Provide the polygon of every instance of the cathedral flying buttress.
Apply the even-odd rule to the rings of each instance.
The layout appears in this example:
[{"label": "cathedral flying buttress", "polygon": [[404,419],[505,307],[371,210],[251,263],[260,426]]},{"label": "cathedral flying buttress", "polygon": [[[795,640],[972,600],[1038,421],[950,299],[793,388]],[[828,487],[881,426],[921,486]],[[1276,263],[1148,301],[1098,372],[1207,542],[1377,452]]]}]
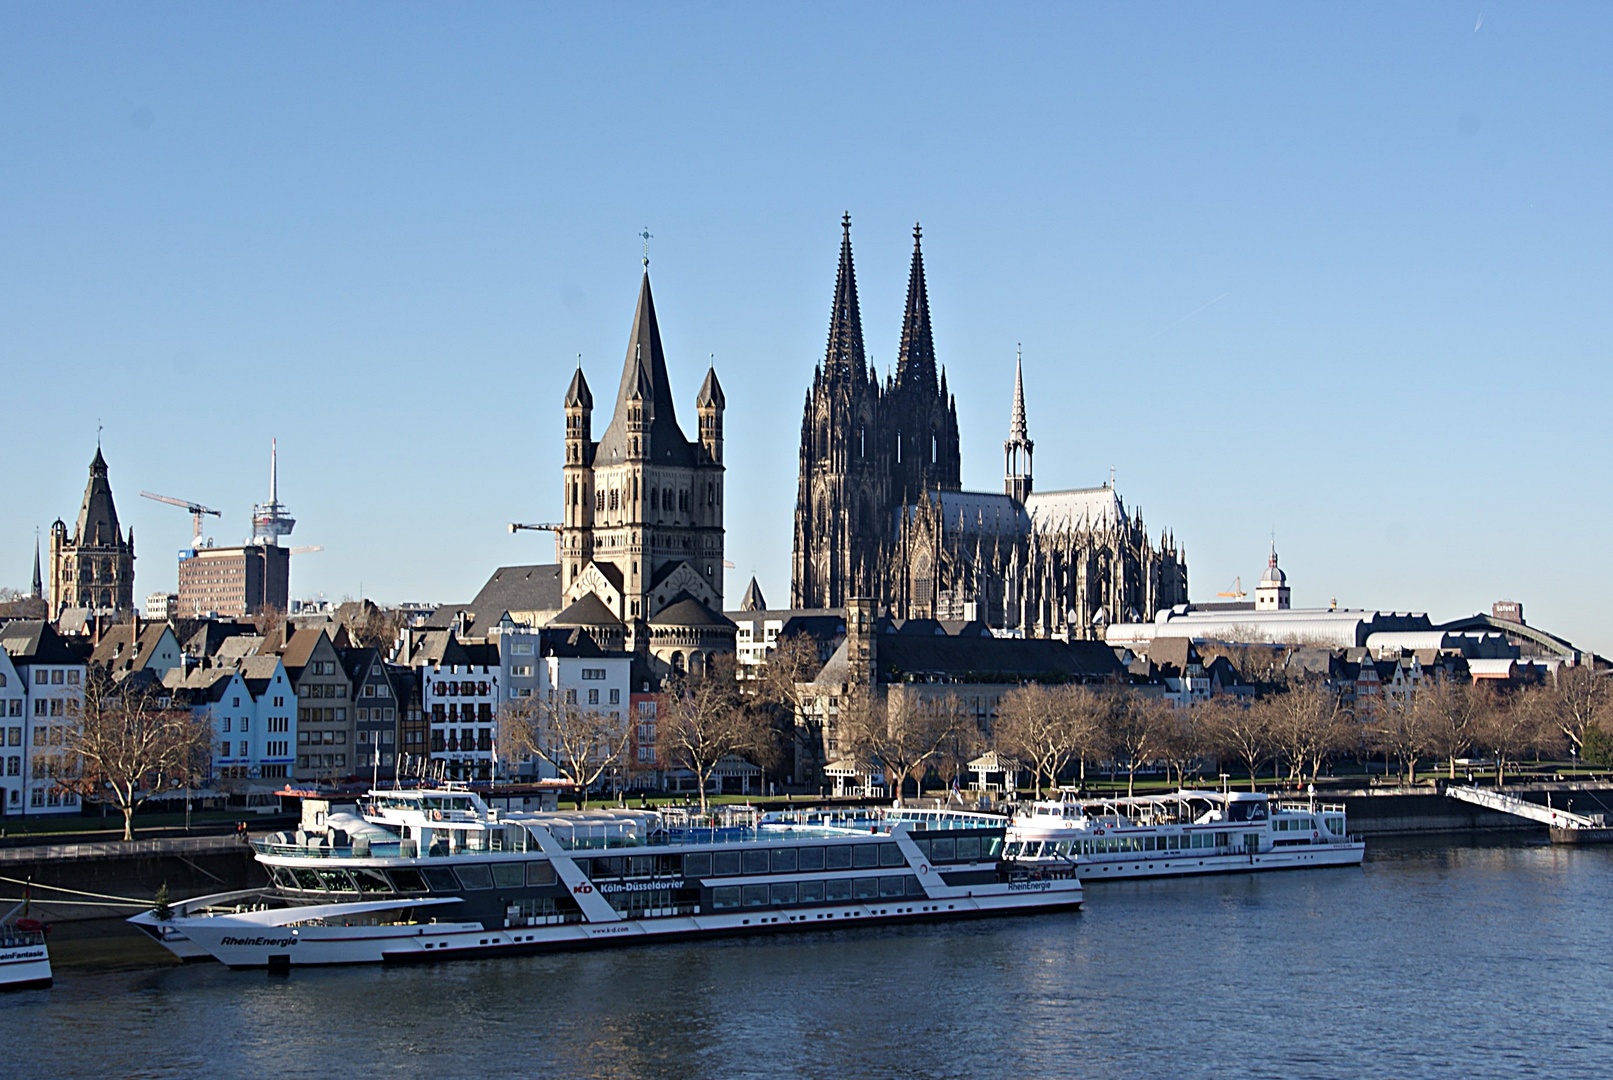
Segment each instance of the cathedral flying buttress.
[{"label": "cathedral flying buttress", "polygon": [[1016,360],[1009,438],[1004,442],[1004,491],[963,492],[956,406],[936,362],[918,228],[914,232],[914,248],[897,372],[882,385],[865,362],[847,215],[843,233],[827,354],[808,391],[803,416],[792,581],[793,607],[841,607],[854,597],[876,599],[895,618],[979,621],[1001,631],[1039,637],[1101,638],[1108,622],[1152,619],[1155,611],[1188,601],[1185,556],[1168,531],[1152,542],[1139,512],[1129,511],[1111,482],[1095,488],[1042,492],[1034,490],[1032,442],[1025,410],[1022,363]]}]

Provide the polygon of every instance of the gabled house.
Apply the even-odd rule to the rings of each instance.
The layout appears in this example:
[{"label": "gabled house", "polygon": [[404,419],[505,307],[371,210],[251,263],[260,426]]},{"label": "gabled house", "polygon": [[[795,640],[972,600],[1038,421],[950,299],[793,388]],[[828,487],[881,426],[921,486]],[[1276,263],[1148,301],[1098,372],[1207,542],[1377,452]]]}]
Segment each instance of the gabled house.
[{"label": "gabled house", "polygon": [[89,661],[92,666],[105,668],[115,682],[121,683],[131,672],[152,670],[159,682],[166,671],[184,664],[184,653],[171,627],[167,623],[141,625],[138,619],[133,622],[115,625],[104,631],[92,650]]}]

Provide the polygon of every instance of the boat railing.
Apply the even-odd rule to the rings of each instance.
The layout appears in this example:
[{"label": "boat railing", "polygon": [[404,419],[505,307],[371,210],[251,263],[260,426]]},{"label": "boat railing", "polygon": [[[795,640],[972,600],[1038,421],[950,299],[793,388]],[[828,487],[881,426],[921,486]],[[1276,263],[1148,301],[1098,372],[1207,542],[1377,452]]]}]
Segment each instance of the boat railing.
[{"label": "boat railing", "polygon": [[0,949],[21,948],[45,944],[45,936],[42,931],[34,930],[25,930],[12,927],[0,928]]}]

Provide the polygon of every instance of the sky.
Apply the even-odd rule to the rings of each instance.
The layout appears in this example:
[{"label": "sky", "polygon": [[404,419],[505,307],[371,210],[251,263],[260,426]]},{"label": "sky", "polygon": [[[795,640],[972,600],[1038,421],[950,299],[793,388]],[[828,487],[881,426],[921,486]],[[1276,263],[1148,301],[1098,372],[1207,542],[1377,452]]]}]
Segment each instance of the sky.
[{"label": "sky", "polygon": [[867,349],[882,370],[896,359],[913,224],[922,221],[936,351],[958,400],[965,488],[1000,491],[1016,346],[1022,347],[1038,489],[1095,486],[1114,470],[1121,496],[1184,546],[1195,600],[1258,581],[1274,536],[1296,604],[1421,610],[1442,621],[1521,599],[1528,621],[1602,652],[1613,650],[1608,480],[1613,322],[1613,5],[1439,5],[11,4],[0,6],[0,508],[0,585],[27,587],[36,531],[76,514],[99,426],[121,519],[137,531],[137,595],[172,589],[191,520],[140,490],[193,499],[224,512],[208,529],[222,545],[247,536],[251,504],[267,497],[269,440],[280,441],[280,495],[298,521],[292,595],[466,601],[497,565],[551,560],[547,534],[508,534],[506,523],[559,518],[564,390],[577,361],[607,400],[623,363],[647,227],[659,322],[685,431],[708,362],[726,388],[728,601],[755,575],[772,603],[787,603],[800,408],[825,344],[843,211],[850,212]]}]

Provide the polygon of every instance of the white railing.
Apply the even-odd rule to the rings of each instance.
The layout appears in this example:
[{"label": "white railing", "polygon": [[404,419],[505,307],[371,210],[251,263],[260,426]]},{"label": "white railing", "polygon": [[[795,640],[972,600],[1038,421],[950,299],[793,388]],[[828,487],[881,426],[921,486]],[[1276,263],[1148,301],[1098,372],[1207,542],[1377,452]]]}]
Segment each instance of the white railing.
[{"label": "white railing", "polygon": [[1521,798],[1490,789],[1456,785],[1446,787],[1446,795],[1471,804],[1536,821],[1556,828],[1573,829],[1605,828],[1605,815],[1581,815],[1530,802]]}]

